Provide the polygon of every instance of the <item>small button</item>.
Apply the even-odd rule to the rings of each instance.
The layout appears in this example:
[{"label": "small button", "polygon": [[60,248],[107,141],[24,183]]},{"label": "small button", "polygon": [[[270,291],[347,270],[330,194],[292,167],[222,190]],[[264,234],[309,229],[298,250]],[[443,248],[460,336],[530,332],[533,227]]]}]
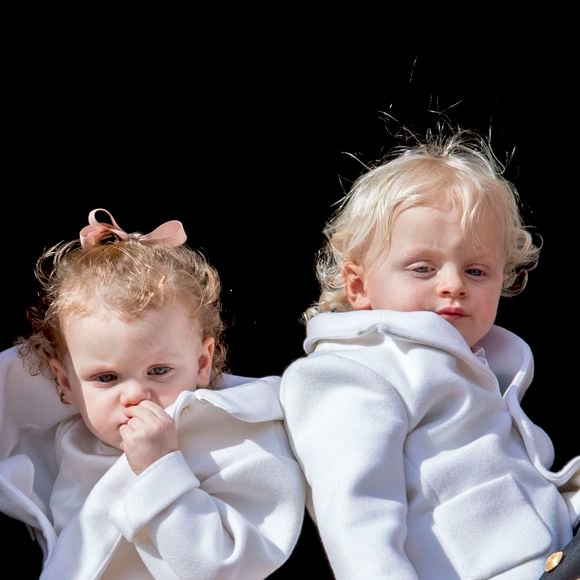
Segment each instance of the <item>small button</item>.
[{"label": "small button", "polygon": [[546,572],[550,572],[558,566],[562,560],[564,556],[564,551],[556,551],[549,556],[546,560],[544,569]]},{"label": "small button", "polygon": [[191,409],[191,405],[185,405],[180,411],[180,416],[187,412],[189,412]]}]

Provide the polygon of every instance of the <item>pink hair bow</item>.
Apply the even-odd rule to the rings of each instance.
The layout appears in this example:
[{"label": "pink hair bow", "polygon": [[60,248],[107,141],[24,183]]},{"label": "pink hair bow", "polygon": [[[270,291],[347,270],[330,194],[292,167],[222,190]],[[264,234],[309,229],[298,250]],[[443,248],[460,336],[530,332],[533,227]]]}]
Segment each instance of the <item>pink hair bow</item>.
[{"label": "pink hair bow", "polygon": [[[91,211],[88,218],[89,224],[80,231],[80,240],[81,246],[84,250],[94,247],[99,244],[104,238],[113,236],[119,240],[123,241],[131,239],[136,239],[142,242],[157,243],[162,243],[173,247],[177,247],[185,243],[187,237],[181,222],[176,220],[169,221],[162,224],[148,234],[128,233],[123,230],[117,223],[109,211],[101,208],[98,208]],[[111,223],[98,222],[95,216],[98,211],[106,213],[110,219]]]}]

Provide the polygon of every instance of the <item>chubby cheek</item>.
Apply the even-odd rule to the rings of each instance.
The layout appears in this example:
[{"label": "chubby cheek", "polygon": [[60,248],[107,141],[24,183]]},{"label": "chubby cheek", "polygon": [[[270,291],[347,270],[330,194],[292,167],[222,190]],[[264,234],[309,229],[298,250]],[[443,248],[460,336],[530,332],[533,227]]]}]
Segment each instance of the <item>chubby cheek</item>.
[{"label": "chubby cheek", "polygon": [[117,416],[116,405],[108,396],[88,397],[85,394],[79,402],[82,417],[90,431],[100,439],[109,444],[117,447],[121,437],[115,429],[116,421],[120,420]]},{"label": "chubby cheek", "polygon": [[501,296],[501,287],[495,288],[486,289],[478,294],[474,292],[472,293],[473,297],[473,301],[477,304],[477,309],[481,312],[483,317],[491,320],[495,320],[497,313]]},{"label": "chubby cheek", "polygon": [[399,311],[413,311],[426,309],[424,292],[416,291],[412,288],[407,288],[403,291],[400,287],[396,288],[392,287],[374,296],[373,305],[373,309],[381,309]]},{"label": "chubby cheek", "polygon": [[180,393],[185,389],[180,388],[170,393],[164,393],[151,398],[152,401],[164,409],[168,407],[174,403]]},{"label": "chubby cheek", "polygon": [[496,319],[497,315],[498,308],[498,304],[493,305],[493,301],[486,310],[485,306],[482,307],[482,323],[490,328],[494,323]]},{"label": "chubby cheek", "polygon": [[97,427],[102,423],[105,412],[99,409],[99,407],[90,402],[84,401],[81,405],[81,414],[83,418],[88,425]]}]

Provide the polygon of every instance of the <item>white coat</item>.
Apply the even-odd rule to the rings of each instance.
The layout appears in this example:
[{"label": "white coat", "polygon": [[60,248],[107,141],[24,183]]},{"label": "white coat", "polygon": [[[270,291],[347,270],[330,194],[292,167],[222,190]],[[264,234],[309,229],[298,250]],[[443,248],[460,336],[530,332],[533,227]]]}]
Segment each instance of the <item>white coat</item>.
[{"label": "white coat", "polygon": [[569,541],[580,513],[580,455],[555,474],[548,469],[553,460],[553,447],[547,435],[530,421],[519,404],[533,377],[533,360],[529,347],[513,333],[495,326],[481,343],[489,365],[476,356],[453,326],[432,312],[359,311],[319,314],[309,321],[305,346],[308,356],[294,362],[282,376],[281,398],[291,442],[311,487],[312,512],[337,579],[347,580],[476,579],[529,580],[541,576],[546,554]]},{"label": "white coat", "polygon": [[[139,578],[264,579],[289,557],[300,533],[305,503],[305,488],[302,473],[290,450],[282,423],[278,398],[279,378],[250,379],[225,375],[219,388],[183,392],[167,411],[176,422],[181,450],[166,455],[136,477],[121,452],[99,442],[87,431],[75,408],[60,405],[53,380],[30,376],[13,349],[0,353],[0,510],[32,526],[44,550],[43,579]],[[49,500],[60,518],[56,534]]]}]

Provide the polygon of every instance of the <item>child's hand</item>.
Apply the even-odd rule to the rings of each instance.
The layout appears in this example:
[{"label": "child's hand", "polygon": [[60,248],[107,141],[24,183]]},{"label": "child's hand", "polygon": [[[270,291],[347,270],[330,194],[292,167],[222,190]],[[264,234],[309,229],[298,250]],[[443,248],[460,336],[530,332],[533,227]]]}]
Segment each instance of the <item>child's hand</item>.
[{"label": "child's hand", "polygon": [[143,400],[139,404],[125,409],[129,418],[128,422],[120,427],[119,431],[122,441],[122,445],[129,464],[134,473],[138,475],[160,458],[178,449],[178,440],[176,427],[171,417],[165,412],[163,408],[149,400]]}]

